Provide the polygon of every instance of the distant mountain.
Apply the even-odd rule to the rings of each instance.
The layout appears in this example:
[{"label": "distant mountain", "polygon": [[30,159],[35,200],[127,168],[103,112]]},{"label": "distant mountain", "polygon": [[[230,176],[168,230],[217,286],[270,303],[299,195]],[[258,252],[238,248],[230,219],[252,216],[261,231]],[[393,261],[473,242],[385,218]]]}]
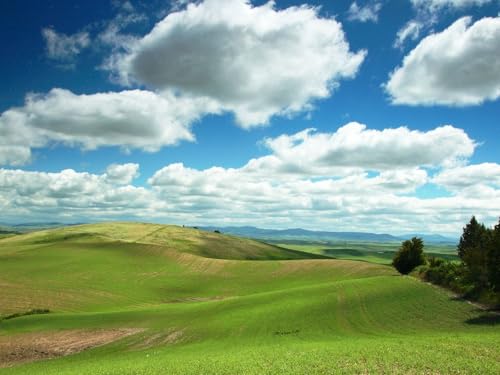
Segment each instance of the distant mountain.
[{"label": "distant mountain", "polygon": [[384,234],[360,232],[343,232],[315,231],[307,230],[300,228],[295,228],[279,230],[265,229],[248,226],[240,227],[200,227],[200,229],[211,231],[218,230],[224,233],[245,237],[267,240],[297,240],[320,241],[360,241],[383,242],[400,242],[401,238],[388,234]]}]

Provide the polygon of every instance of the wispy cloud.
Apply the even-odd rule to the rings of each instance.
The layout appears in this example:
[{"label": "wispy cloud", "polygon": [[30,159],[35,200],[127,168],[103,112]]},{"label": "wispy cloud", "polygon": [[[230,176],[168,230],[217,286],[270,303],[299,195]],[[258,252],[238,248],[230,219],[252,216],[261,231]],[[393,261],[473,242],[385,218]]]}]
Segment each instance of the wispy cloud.
[{"label": "wispy cloud", "polygon": [[69,35],[63,33],[59,33],[51,27],[42,29],[42,35],[45,41],[46,47],[46,56],[50,59],[57,62],[62,66],[69,67],[73,66],[75,59],[81,52],[81,51],[90,46],[90,37],[88,32],[84,31]]},{"label": "wispy cloud", "polygon": [[418,39],[422,30],[426,26],[422,22],[415,20],[409,20],[407,24],[400,29],[397,33],[396,39],[393,46],[400,49],[404,46],[406,41],[409,39],[414,41]]},{"label": "wispy cloud", "polygon": [[348,20],[352,21],[367,22],[378,22],[378,15],[383,5],[379,2],[369,2],[363,6],[359,6],[355,0],[349,8],[348,13]]}]

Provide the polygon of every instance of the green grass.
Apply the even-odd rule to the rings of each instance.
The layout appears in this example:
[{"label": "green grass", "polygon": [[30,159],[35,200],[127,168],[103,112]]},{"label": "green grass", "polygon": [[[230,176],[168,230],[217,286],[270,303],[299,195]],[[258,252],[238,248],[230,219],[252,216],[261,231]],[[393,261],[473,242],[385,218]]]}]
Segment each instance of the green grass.
[{"label": "green grass", "polygon": [[[314,243],[306,243],[302,241],[299,243],[295,242],[281,242],[277,243],[278,246],[289,249],[313,254],[326,256],[337,259],[366,261],[368,262],[387,265],[391,264],[394,253],[398,250],[400,243],[351,242]],[[449,245],[430,244],[425,246],[425,251],[427,255],[438,257],[449,260],[458,260],[457,252],[455,246]]]},{"label": "green grass", "polygon": [[[390,267],[371,263],[331,259],[295,259],[310,256],[301,252],[291,252],[257,242],[184,228],[134,224],[101,224],[34,233],[0,241],[0,313],[7,314],[38,308],[49,308],[52,314],[26,316],[0,321],[0,336],[71,329],[144,328],[144,332],[107,345],[62,358],[0,369],[0,374],[225,374],[246,373],[250,374],[401,373],[461,373],[494,374],[500,372],[500,326],[496,317],[489,317],[471,305],[455,299],[442,290],[409,277],[398,276]],[[173,333],[177,333],[175,340],[163,340]],[[247,256],[259,260],[244,260]],[[295,260],[283,260],[287,256]]]}]

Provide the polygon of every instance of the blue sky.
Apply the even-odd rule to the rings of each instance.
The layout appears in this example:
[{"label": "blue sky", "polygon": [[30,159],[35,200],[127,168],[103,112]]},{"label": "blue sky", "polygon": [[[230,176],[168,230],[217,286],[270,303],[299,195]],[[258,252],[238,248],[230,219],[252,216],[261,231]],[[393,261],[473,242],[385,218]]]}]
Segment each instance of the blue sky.
[{"label": "blue sky", "polygon": [[245,225],[402,233],[412,231],[457,234],[473,213],[491,226],[500,213],[500,138],[498,132],[500,113],[500,3],[496,0],[310,1],[278,1],[208,0],[191,4],[186,1],[22,1],[0,3],[0,40],[6,52],[0,60],[0,206],[4,222],[133,220],[196,224]]}]

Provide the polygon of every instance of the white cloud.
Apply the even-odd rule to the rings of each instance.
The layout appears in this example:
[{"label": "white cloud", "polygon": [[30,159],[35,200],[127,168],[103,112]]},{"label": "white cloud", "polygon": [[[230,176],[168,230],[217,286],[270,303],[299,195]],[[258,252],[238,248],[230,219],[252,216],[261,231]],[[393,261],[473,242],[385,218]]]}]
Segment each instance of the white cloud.
[{"label": "white cloud", "polygon": [[[131,25],[138,24],[147,21],[147,16],[141,13],[133,12],[133,10],[127,11],[127,6],[122,12],[120,12],[106,24],[105,28],[97,35],[96,40],[100,42],[106,46],[110,46],[115,51],[126,49],[135,42],[137,38],[136,36],[125,33],[124,30]],[[106,69],[107,62],[105,62],[103,68]]]},{"label": "white cloud", "polygon": [[105,175],[97,175],[84,172],[79,172],[69,169],[56,173],[32,172],[17,170],[0,169],[0,209],[5,210],[3,218],[24,218],[29,217],[34,220],[46,220],[50,217],[60,220],[76,220],[87,217],[98,218],[107,218],[126,217],[128,213],[139,217],[142,211],[146,216],[149,212],[150,203],[154,203],[154,196],[145,188],[112,183]]},{"label": "white cloud", "polygon": [[30,161],[32,156],[30,147],[25,146],[21,145],[16,145],[12,146],[7,144],[6,145],[0,144],[0,165],[9,165],[16,166],[23,165]]},{"label": "white cloud", "polygon": [[461,11],[473,6],[480,6],[491,2],[494,0],[411,0],[411,2],[415,11],[415,18],[407,22],[398,32],[393,47],[402,49],[406,41],[410,40],[414,41],[418,39],[420,35],[425,32],[432,31],[434,26],[436,25],[443,14],[452,12]]},{"label": "white cloud", "polygon": [[[340,127],[335,133],[315,133],[311,129],[292,135],[283,135],[273,139],[266,139],[265,144],[273,153],[272,157],[277,159],[274,168],[284,171],[315,174],[324,174],[328,175],[340,168],[356,168],[364,170],[385,170],[401,168],[405,169],[421,166],[432,167],[456,165],[471,156],[474,151],[475,143],[463,130],[447,125],[426,132],[415,130],[411,130],[405,127],[389,128],[382,130],[369,129],[363,124],[353,122]],[[258,160],[253,160],[250,166],[260,164]],[[269,157],[260,160],[267,162],[269,168]]]},{"label": "white cloud", "polygon": [[[441,198],[425,199],[415,196],[416,189],[432,181],[423,168],[431,166],[443,171],[457,166],[472,154],[475,144],[462,130],[449,126],[440,127],[427,132],[413,131],[406,128],[371,130],[360,124],[351,123],[332,133],[315,133],[310,129],[291,135],[284,135],[264,141],[272,153],[252,160],[240,168],[224,168],[216,167],[200,170],[187,167],[180,163],[171,164],[156,172],[148,181],[157,195],[166,203],[167,210],[194,223],[245,224],[274,227],[299,226],[318,229],[359,230],[394,232],[395,228],[400,231],[425,231],[458,232],[463,224],[473,214],[483,214],[486,220],[494,220],[500,206],[491,203],[491,197],[500,197],[500,190],[490,190],[471,199],[469,194]],[[365,171],[380,169],[380,173],[370,174]]]},{"label": "white cloud", "polygon": [[106,168],[105,178],[112,183],[123,185],[130,184],[133,180],[139,176],[139,164],[133,163],[128,163],[126,164],[113,164],[109,165],[107,169]]},{"label": "white cloud", "polygon": [[492,2],[492,0],[411,0],[413,5],[418,8],[424,8],[432,10],[437,10],[447,8],[453,8],[457,9],[464,8],[472,6],[480,6]]},{"label": "white cloud", "polygon": [[[0,117],[0,163],[16,165],[29,161],[30,155],[29,148],[42,147],[54,142],[76,146],[86,149],[93,149],[103,146],[119,146],[126,149],[135,148],[151,152],[158,151],[162,146],[174,145],[183,140],[192,141],[194,137],[190,130],[191,124],[203,115],[217,112],[218,108],[208,100],[201,99],[179,98],[167,93],[160,95],[148,91],[134,90],[118,92],[100,93],[89,95],[77,95],[67,90],[54,89],[45,95],[31,94],[27,96],[24,106],[7,110]],[[17,150],[20,159],[14,161],[9,154],[10,150]]]},{"label": "white cloud", "polygon": [[314,229],[347,230],[360,230],[382,232],[435,231],[445,233],[457,233],[472,214],[480,215],[486,221],[494,222],[499,209],[500,190],[494,190],[473,197],[458,194],[445,198],[419,198],[414,195],[415,189],[429,181],[426,172],[418,168],[398,171],[388,171],[371,178],[365,173],[353,174],[338,178],[314,179],[302,176],[291,179],[281,179],[270,172],[261,171],[258,176],[247,172],[244,168],[236,169],[212,168],[201,170],[192,169],[180,164],[171,164],[157,172],[149,181],[160,200],[165,202],[165,210],[172,216],[193,224],[242,225],[253,225],[268,227],[304,227]]},{"label": "white cloud", "polygon": [[189,4],[186,9],[171,13],[156,25],[147,36],[129,44],[127,53],[115,53],[107,62],[107,67],[115,72],[124,84],[137,81],[160,90],[173,90],[198,97],[208,97],[217,101],[221,108],[235,113],[238,123],[244,128],[267,123],[272,115],[284,115],[310,109],[314,100],[329,97],[341,79],[354,77],[365,57],[366,51],[351,52],[339,22],[332,18],[320,18],[317,9],[308,6],[292,7],[281,10],[275,9],[273,2],[254,7],[246,0],[207,0],[197,4]]},{"label": "white cloud", "polygon": [[454,105],[458,106],[477,105],[489,100],[497,100],[500,96],[500,17],[492,18],[483,18],[472,24],[469,16],[456,21],[444,31],[430,35],[421,41],[404,59],[402,66],[395,69],[384,87],[390,95],[394,104],[423,105]]},{"label": "white cloud", "polygon": [[[3,220],[18,221],[29,217],[33,220],[45,220],[49,217],[53,220],[65,221],[130,219],[167,222],[192,225],[203,224],[224,225],[255,225],[263,227],[301,227],[332,230],[361,230],[377,232],[427,232],[458,233],[473,213],[488,223],[496,222],[500,206],[499,166],[495,164],[447,166],[468,155],[475,145],[466,134],[452,127],[442,127],[426,132],[411,131],[405,128],[378,130],[370,130],[358,124],[350,124],[331,134],[306,131],[290,136],[285,135],[268,141],[270,154],[252,160],[238,168],[215,167],[204,169],[191,168],[180,163],[173,163],[159,170],[150,177],[146,188],[130,185],[138,171],[138,164],[110,165],[102,175],[66,170],[56,173],[32,172],[18,170],[0,169],[0,208]],[[430,182],[451,190],[451,196],[439,198],[420,198],[416,190]],[[420,157],[414,165],[406,162],[407,154],[418,148],[421,154],[431,153],[432,157]],[[340,150],[349,157],[333,158],[330,165],[325,165],[323,155],[332,155],[332,151]],[[305,157],[309,159],[301,172],[297,167],[292,174],[288,165]],[[359,153],[367,154],[346,164],[357,168],[335,169],[335,164],[344,165],[347,158],[354,157]],[[430,178],[426,170],[426,165],[434,165],[438,170],[436,177]],[[326,152],[316,152],[313,156],[307,157],[307,151],[316,148],[325,148]],[[378,172],[369,172],[374,166],[384,168]],[[381,142],[384,136],[391,140],[386,143]],[[440,144],[444,150],[434,150]],[[458,151],[453,150],[452,142]]]},{"label": "white cloud", "polygon": [[421,31],[424,26],[422,22],[415,20],[411,20],[405,24],[397,33],[396,39],[394,43],[394,48],[402,48],[407,40],[409,39],[414,41],[417,40],[420,35]]},{"label": "white cloud", "polygon": [[469,165],[445,170],[433,178],[433,182],[451,189],[452,190],[459,190],[473,186],[481,185],[484,186],[489,186],[500,190],[500,165],[495,163],[481,163],[483,164]]},{"label": "white cloud", "polygon": [[88,32],[80,32],[70,35],[56,32],[53,28],[44,28],[42,31],[42,35],[46,43],[46,53],[48,58],[66,63],[71,63],[77,55],[79,55],[81,51],[90,45],[90,38]]},{"label": "white cloud", "polygon": [[378,15],[382,7],[382,4],[378,2],[367,3],[365,6],[359,6],[355,0],[349,8],[348,13],[348,19],[352,21],[367,22],[369,21],[374,22],[378,22]]}]

